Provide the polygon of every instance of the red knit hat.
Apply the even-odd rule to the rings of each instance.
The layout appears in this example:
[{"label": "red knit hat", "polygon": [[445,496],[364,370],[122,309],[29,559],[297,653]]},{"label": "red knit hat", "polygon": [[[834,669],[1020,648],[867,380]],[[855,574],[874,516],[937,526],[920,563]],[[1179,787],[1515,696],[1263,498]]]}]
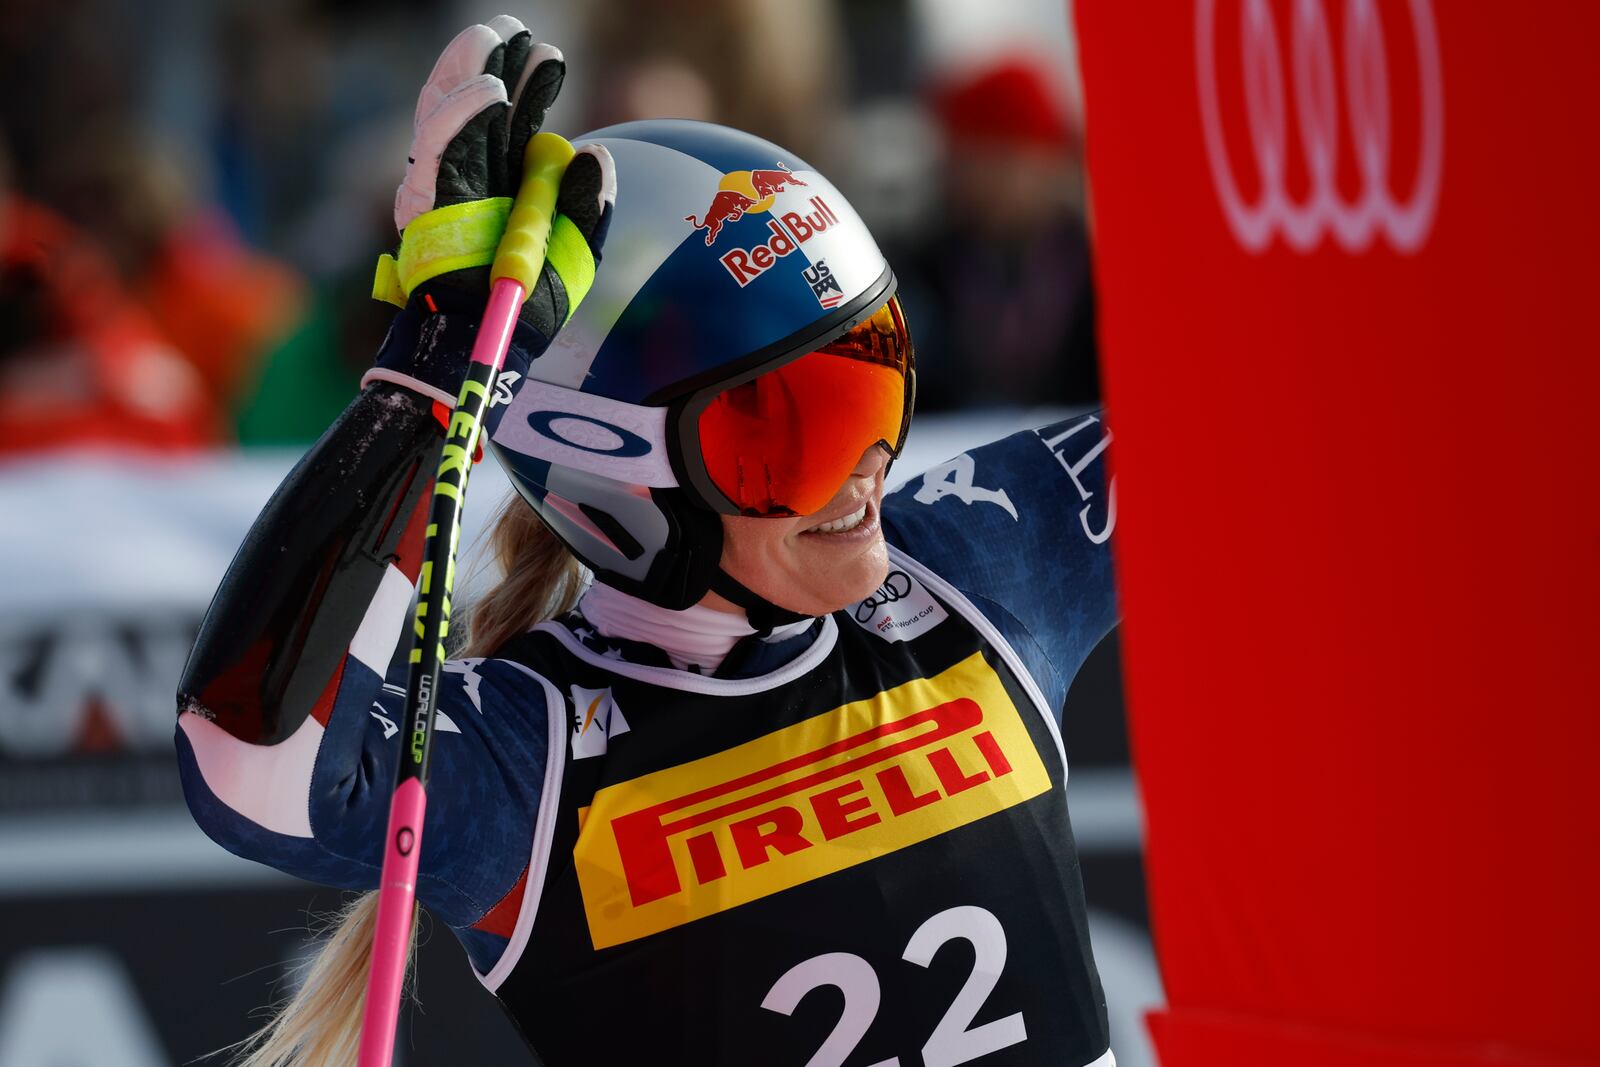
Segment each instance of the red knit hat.
[{"label": "red knit hat", "polygon": [[930,104],[951,139],[974,139],[1001,141],[1073,152],[1078,148],[1078,136],[1054,88],[1055,80],[1047,65],[1036,57],[1017,55],[1004,57],[960,78],[935,86]]}]

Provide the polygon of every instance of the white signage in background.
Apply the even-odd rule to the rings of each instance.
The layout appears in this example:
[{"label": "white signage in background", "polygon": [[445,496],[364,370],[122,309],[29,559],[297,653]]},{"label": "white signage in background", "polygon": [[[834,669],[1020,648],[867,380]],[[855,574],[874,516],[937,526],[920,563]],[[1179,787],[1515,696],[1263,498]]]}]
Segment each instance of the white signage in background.
[{"label": "white signage in background", "polygon": [[99,948],[56,948],[35,951],[16,957],[0,986],[0,1065],[15,1067],[172,1067],[123,964],[114,954]]},{"label": "white signage in background", "polygon": [[[1444,98],[1440,50],[1430,0],[1408,0],[1419,112],[1413,188],[1397,197],[1393,188],[1391,131],[1390,56],[1377,0],[1343,0],[1342,65],[1336,62],[1326,0],[1291,0],[1292,18],[1287,34],[1281,33],[1268,0],[1241,0],[1238,81],[1243,83],[1244,115],[1223,115],[1217,65],[1217,0],[1197,0],[1195,31],[1198,97],[1208,163],[1221,209],[1237,242],[1250,253],[1262,253],[1279,233],[1292,251],[1306,254],[1320,245],[1326,233],[1347,253],[1363,253],[1381,232],[1398,253],[1418,252],[1429,235],[1438,203],[1443,164]],[[1254,204],[1246,202],[1230,159],[1224,127],[1247,129],[1259,192]],[[1287,186],[1290,119],[1296,123],[1309,189],[1303,203],[1293,200]],[[1347,201],[1337,185],[1341,124],[1348,124],[1360,189],[1353,201]]]},{"label": "white signage in background", "polygon": [[0,624],[0,758],[45,759],[73,755],[93,727],[89,718],[98,710],[115,739],[106,744],[130,751],[168,751],[172,743],[177,679],[188,655],[200,611],[198,606],[187,613],[152,612],[120,616],[96,616],[86,610],[65,619],[29,618]]}]

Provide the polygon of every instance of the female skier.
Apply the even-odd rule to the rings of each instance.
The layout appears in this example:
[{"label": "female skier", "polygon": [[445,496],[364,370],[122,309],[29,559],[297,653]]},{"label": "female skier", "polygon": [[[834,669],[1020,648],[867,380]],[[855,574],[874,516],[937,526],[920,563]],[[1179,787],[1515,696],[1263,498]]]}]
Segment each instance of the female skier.
[{"label": "female skier", "polygon": [[[561,186],[546,268],[523,312],[490,414],[491,446],[517,490],[493,533],[505,579],[474,608],[467,649],[444,673],[417,895],[455,934],[545,1064],[1111,1064],[1105,1006],[1092,958],[1067,807],[1058,709],[1082,660],[1115,621],[1107,543],[1116,512],[1102,457],[1109,437],[1092,415],[1017,435],[940,465],[885,498],[885,470],[903,442],[914,390],[911,346],[890,270],[851,206],[824,177],[782,148],[730,129],[675,120],[617,126],[582,138]],[[421,94],[410,164],[395,200],[402,252],[381,264],[376,292],[403,305],[360,394],[290,475],[254,525],[213,602],[182,681],[177,742],[188,803],[205,831],[231,851],[330,885],[369,890],[378,882],[387,806],[402,743],[403,625],[419,564],[429,482],[487,288],[487,268],[523,152],[565,74],[561,54],[504,16],[464,32],[445,50]],[[257,1037],[250,1063],[353,1063],[374,907],[371,893],[351,907],[294,1001]]]}]

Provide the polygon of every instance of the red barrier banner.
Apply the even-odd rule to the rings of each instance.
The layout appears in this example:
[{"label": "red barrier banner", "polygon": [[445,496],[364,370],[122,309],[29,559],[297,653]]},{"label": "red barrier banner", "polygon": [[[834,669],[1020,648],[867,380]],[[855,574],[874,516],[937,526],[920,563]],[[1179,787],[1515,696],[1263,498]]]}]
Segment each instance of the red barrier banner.
[{"label": "red barrier banner", "polygon": [[1146,805],[1152,916],[1170,1007],[1151,1021],[1165,1067],[1211,1064],[1532,1064],[1600,1061],[1593,1006],[1600,941],[1596,763],[1600,750],[1600,368],[1595,42],[1600,39],[1600,5],[1550,0],[1515,4],[1403,0],[1188,0],[1158,5],[1077,0],[1105,380],[1116,443],[1125,667],[1135,759]]}]

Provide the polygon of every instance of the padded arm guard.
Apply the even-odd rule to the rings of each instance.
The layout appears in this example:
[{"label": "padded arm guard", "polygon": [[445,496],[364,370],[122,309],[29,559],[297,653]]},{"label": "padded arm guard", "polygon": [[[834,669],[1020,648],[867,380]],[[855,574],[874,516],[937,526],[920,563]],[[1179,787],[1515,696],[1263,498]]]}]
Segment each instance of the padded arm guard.
[{"label": "padded arm guard", "polygon": [[420,561],[427,494],[444,436],[426,397],[380,381],[367,387],[288,475],[256,521],[231,564],[209,608],[180,681],[177,708],[210,718],[236,737],[255,744],[274,744],[286,738],[336,690],[345,654],[390,563],[414,580]]}]

